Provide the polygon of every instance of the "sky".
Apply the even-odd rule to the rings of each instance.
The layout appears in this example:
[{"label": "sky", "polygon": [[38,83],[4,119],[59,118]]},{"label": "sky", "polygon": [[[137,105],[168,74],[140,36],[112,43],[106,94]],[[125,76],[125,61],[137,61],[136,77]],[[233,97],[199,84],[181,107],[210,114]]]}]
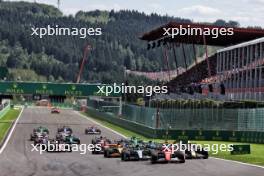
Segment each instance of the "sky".
[{"label": "sky", "polygon": [[[65,15],[71,14],[75,14],[78,10],[89,11],[98,9],[101,10],[111,10],[113,9],[117,11],[124,9],[137,10],[148,14],[153,13],[157,13],[162,15],[166,15],[178,17],[191,19],[195,22],[213,22],[218,19],[223,19],[228,21],[233,20],[238,21],[242,27],[251,26],[260,26],[264,28],[264,0],[61,0],[61,9]],[[57,0],[36,0],[37,2],[55,5],[57,4]],[[34,2],[34,0],[23,0],[25,1]],[[11,1],[17,1],[15,0],[8,0]]]}]

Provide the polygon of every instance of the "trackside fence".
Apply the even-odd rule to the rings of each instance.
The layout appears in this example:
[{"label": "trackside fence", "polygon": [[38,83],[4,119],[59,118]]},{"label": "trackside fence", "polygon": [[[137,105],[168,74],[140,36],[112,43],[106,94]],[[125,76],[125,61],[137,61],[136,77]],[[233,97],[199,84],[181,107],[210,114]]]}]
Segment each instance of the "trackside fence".
[{"label": "trackside fence", "polygon": [[0,106],[0,119],[7,113],[10,108],[10,103],[8,102],[6,102],[1,105]]},{"label": "trackside fence", "polygon": [[107,121],[114,124],[125,128],[150,138],[165,138],[178,140],[182,139],[187,140],[207,140],[230,141],[245,142],[260,143],[264,143],[264,108],[246,109],[225,109],[221,108],[183,109],[163,109],[137,106],[124,104],[122,108],[122,116],[118,116],[118,108],[113,108],[119,105],[111,102],[88,100],[88,107],[86,112],[92,117]]}]

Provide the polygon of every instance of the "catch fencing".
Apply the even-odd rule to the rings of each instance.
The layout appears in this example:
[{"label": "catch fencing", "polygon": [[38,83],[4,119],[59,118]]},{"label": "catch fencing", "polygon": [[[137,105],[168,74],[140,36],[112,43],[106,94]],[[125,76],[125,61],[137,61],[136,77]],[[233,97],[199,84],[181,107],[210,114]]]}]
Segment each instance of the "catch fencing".
[{"label": "catch fencing", "polygon": [[[203,108],[199,107],[187,108],[155,108],[140,106],[133,105],[123,104],[122,109],[122,118],[127,120],[141,124],[153,128],[162,129],[189,130],[221,130],[244,131],[255,131],[264,132],[264,108],[244,108],[246,109],[239,108],[231,109],[227,108],[209,107],[208,106]],[[88,106],[101,111],[111,113],[118,115],[119,111],[118,106],[120,105],[117,103],[102,101],[88,100]]]},{"label": "catch fencing", "polygon": [[2,102],[4,103],[0,105],[0,119],[7,113],[10,108],[10,102],[8,101],[4,102]]},{"label": "catch fencing", "polygon": [[264,143],[263,113],[264,108],[246,109],[228,109],[214,108],[188,109],[163,109],[137,106],[124,104],[122,107],[122,115],[119,117],[118,103],[90,100],[89,99],[86,113],[92,117],[97,118],[122,127],[150,138],[182,140],[203,140],[226,141],[246,142],[255,143]]}]

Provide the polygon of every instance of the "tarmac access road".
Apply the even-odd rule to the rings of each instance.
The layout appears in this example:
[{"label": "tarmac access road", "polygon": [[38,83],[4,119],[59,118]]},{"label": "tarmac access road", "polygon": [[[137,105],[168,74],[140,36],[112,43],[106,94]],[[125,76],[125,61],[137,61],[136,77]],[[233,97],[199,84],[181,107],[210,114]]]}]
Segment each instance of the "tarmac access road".
[{"label": "tarmac access road", "polygon": [[[80,138],[82,144],[83,143],[90,144],[94,135],[84,135],[84,129],[90,125],[94,125],[94,123],[88,119],[82,117],[77,113],[71,110],[61,110],[61,114],[51,114],[49,108],[25,108],[8,143],[2,154],[0,154],[0,176],[264,176],[264,169],[256,167],[233,162],[210,158],[206,160],[188,160],[183,164],[174,163],[162,164],[151,164],[150,161],[130,162],[122,162],[120,158],[105,158],[101,155],[93,155],[89,152],[83,156],[79,152],[65,153],[45,153],[41,155],[37,151],[32,152],[32,142],[28,140],[31,133],[32,133],[33,129],[41,125],[47,127],[50,131],[50,137],[55,137],[58,127],[65,125],[70,126],[73,130],[73,134]],[[105,128],[101,127],[102,131],[102,136],[105,136],[111,139],[120,139],[121,136]]]}]

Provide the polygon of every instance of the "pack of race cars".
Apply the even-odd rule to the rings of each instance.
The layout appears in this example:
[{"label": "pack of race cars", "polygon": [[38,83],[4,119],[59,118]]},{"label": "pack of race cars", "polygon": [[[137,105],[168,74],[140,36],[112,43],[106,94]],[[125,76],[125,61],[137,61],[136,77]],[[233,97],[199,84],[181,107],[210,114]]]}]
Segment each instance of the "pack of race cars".
[{"label": "pack of race cars", "polygon": [[[123,161],[140,161],[149,160],[153,163],[175,163],[173,162],[181,163],[185,163],[185,159],[207,159],[209,156],[208,151],[206,151],[202,148],[198,147],[194,144],[190,145],[191,147],[186,148],[183,150],[179,150],[179,143],[175,143],[171,144],[167,143],[164,144],[151,141],[146,142],[137,138],[133,137],[129,139],[111,140],[106,137],[100,136],[101,137],[95,136],[91,142],[94,146],[99,145],[101,146],[101,150],[93,150],[91,154],[102,154],[106,158],[119,158]],[[74,144],[78,145],[81,143],[79,138],[73,135],[73,131],[70,127],[66,126],[57,129],[57,133],[54,139],[49,139],[49,130],[46,128],[41,126],[32,130],[34,131],[30,136],[30,140],[35,142],[33,144],[49,144],[47,143],[56,144],[68,144],[68,147],[66,151],[71,151],[71,145]],[[91,135],[100,135],[101,131],[98,127],[90,126],[84,130],[84,134]],[[48,148],[47,148],[46,152],[50,152]],[[60,150],[65,152],[65,147],[64,150]],[[194,150],[195,146],[197,148]]]},{"label": "pack of race cars", "polygon": [[[60,151],[70,152],[71,150],[71,146],[72,144],[76,144],[79,145],[80,143],[80,139],[72,134],[74,133],[73,132],[71,128],[67,126],[63,126],[63,127],[57,129],[57,133],[55,137],[56,138],[50,138],[49,135],[49,130],[45,127],[40,126],[40,127],[33,129],[33,133],[30,136],[30,140],[34,142],[34,145],[37,145],[42,147],[47,146],[51,144],[58,146],[56,149],[50,149],[50,147],[45,147],[45,150],[48,152],[62,152]],[[61,148],[61,146],[65,146],[68,148]]]}]

